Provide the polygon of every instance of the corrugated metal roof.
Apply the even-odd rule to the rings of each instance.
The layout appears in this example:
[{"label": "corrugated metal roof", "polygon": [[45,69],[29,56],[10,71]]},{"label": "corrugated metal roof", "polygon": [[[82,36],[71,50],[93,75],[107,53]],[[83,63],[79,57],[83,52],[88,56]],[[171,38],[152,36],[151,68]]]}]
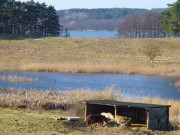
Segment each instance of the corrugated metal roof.
[{"label": "corrugated metal roof", "polygon": [[113,106],[118,106],[127,107],[140,108],[145,109],[156,108],[171,107],[170,105],[164,105],[152,104],[138,103],[128,102],[124,102],[112,100],[88,100],[84,102],[87,102],[85,103],[92,104],[106,105]]}]

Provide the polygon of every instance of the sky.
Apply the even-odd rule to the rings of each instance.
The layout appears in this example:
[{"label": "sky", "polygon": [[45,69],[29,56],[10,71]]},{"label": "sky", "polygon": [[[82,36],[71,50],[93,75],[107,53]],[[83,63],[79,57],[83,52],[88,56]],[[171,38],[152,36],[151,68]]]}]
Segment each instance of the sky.
[{"label": "sky", "polygon": [[[173,3],[177,1],[178,0],[33,0],[40,3],[44,2],[48,5],[50,5],[54,6],[56,10],[68,9],[75,8],[86,8],[90,9],[95,8],[130,8],[143,8],[147,9],[158,8],[167,8],[167,4],[170,3],[172,4]],[[18,0],[21,1],[30,1],[28,0]]]}]

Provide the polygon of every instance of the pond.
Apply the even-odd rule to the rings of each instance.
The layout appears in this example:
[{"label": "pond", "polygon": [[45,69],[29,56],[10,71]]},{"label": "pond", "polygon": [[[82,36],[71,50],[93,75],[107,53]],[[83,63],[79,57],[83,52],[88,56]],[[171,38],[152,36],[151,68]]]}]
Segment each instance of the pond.
[{"label": "pond", "polygon": [[[16,90],[22,89],[25,90],[30,90],[34,89],[39,90],[66,90],[87,89],[96,90],[98,91],[103,90],[108,87],[112,87],[113,86],[115,90],[119,90],[121,89],[123,96],[128,97],[146,96],[157,97],[168,99],[180,100],[180,88],[173,86],[175,82],[180,79],[180,78],[160,76],[137,75],[114,74],[71,74],[57,73],[35,72],[0,72],[0,88],[3,88],[8,89],[12,88]],[[24,82],[11,82],[7,79],[3,79],[3,77],[9,78],[8,77],[10,76],[22,77],[31,78],[35,80],[36,81]]]}]

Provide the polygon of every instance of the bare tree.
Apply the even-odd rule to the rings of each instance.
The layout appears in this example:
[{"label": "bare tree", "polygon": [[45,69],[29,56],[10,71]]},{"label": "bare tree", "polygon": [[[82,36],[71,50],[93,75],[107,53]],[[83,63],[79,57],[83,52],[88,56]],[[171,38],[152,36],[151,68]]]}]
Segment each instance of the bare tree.
[{"label": "bare tree", "polygon": [[70,37],[70,34],[68,28],[66,27],[64,31],[64,37],[67,37],[65,38]]},{"label": "bare tree", "polygon": [[119,36],[120,37],[136,38],[137,37],[142,38],[146,38],[150,37],[153,38],[162,37],[162,30],[160,25],[159,22],[162,18],[162,16],[161,15],[151,14],[146,15],[140,14],[138,15],[134,15],[126,19],[123,24],[122,24],[118,30]]}]

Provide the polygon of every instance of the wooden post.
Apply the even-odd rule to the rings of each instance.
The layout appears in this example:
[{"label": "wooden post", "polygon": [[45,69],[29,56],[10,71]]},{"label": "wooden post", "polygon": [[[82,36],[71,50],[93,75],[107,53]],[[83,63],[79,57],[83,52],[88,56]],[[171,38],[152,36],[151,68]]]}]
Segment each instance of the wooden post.
[{"label": "wooden post", "polygon": [[88,106],[87,108],[88,104],[86,102],[85,109],[85,123],[87,119],[87,110]]},{"label": "wooden post", "polygon": [[146,117],[147,129],[149,129],[149,109],[146,109]]},{"label": "wooden post", "polygon": [[169,128],[169,107],[167,107],[167,112],[166,110],[167,117],[166,126],[166,130],[170,129]]},{"label": "wooden post", "polygon": [[115,120],[117,120],[117,106],[114,106],[115,110],[115,114],[114,112],[115,116]]}]

